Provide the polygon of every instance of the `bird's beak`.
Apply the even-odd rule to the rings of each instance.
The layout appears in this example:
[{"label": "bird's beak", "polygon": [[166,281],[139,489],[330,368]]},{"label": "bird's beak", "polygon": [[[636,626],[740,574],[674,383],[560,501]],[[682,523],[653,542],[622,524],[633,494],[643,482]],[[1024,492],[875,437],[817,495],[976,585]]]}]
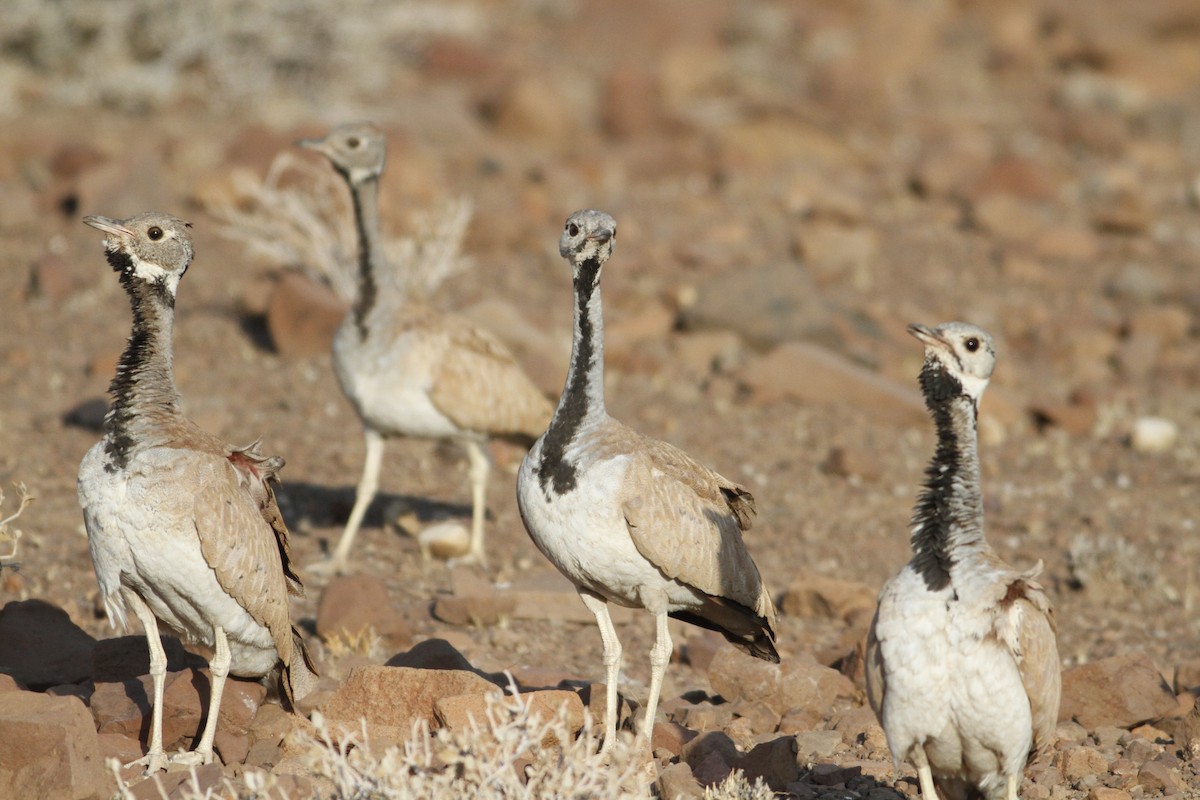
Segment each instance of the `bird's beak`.
[{"label": "bird's beak", "polygon": [[601,244],[605,244],[611,240],[613,236],[613,232],[607,229],[603,229],[587,237],[588,240],[597,242]]},{"label": "bird's beak", "polygon": [[907,331],[921,341],[927,346],[932,346],[944,349],[949,349],[949,343],[947,342],[933,330],[926,326],[918,323],[913,323],[908,326]]},{"label": "bird's beak", "polygon": [[135,236],[134,232],[130,230],[115,220],[106,217],[94,215],[90,215],[83,218],[84,223],[105,233],[129,239],[131,239]]},{"label": "bird's beak", "polygon": [[307,149],[314,150],[318,152],[324,153],[326,148],[326,140],[323,138],[303,138],[295,141],[294,145]]}]

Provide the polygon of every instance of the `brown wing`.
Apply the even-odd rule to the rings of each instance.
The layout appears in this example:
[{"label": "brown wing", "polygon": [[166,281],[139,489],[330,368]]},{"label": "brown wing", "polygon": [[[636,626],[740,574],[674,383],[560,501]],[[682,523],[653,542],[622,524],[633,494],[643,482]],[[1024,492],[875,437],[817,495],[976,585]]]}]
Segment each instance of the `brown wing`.
[{"label": "brown wing", "polygon": [[1007,645],[1015,660],[1031,707],[1033,728],[1033,747],[1031,758],[1053,744],[1061,696],[1061,666],[1056,645],[1056,626],[1050,602],[1041,585],[1031,578],[1041,570],[1040,564],[1032,570],[1019,576],[1008,585],[1006,595],[1000,600],[999,639]]},{"label": "brown wing", "polygon": [[447,345],[443,356],[435,368],[431,398],[436,407],[461,428],[491,435],[518,435],[535,438],[548,427],[553,408],[550,402],[527,377],[503,343],[490,333],[456,317],[441,318],[439,335],[447,337]]},{"label": "brown wing", "polygon": [[1033,753],[1042,753],[1054,743],[1061,697],[1061,666],[1056,643],[1056,627],[1052,609],[1041,587],[1031,582],[1027,600],[1017,601],[1023,607],[1018,632],[1021,654],[1018,664],[1023,684],[1029,698],[1033,717]]},{"label": "brown wing", "polygon": [[667,575],[714,597],[726,598],[742,605],[774,626],[774,607],[740,532],[749,526],[754,507],[752,496],[743,488],[700,465],[678,449],[664,443],[643,437],[642,446],[633,452],[624,479],[622,508],[630,534],[639,552]]},{"label": "brown wing", "polygon": [[273,528],[264,518],[260,501],[246,481],[245,474],[227,458],[205,453],[194,453],[192,518],[200,540],[202,553],[225,591],[232,597],[258,622],[268,629],[285,664],[291,661],[292,636],[288,605],[288,588],[282,560],[282,549]]},{"label": "brown wing", "polygon": [[274,533],[280,557],[283,572],[288,582],[288,592],[293,595],[303,597],[304,591],[301,580],[291,567],[289,534],[274,493],[273,484],[279,483],[278,472],[285,464],[281,456],[265,457],[258,450],[260,439],[245,448],[234,448],[227,457],[237,470],[240,481],[257,503],[262,517]]}]

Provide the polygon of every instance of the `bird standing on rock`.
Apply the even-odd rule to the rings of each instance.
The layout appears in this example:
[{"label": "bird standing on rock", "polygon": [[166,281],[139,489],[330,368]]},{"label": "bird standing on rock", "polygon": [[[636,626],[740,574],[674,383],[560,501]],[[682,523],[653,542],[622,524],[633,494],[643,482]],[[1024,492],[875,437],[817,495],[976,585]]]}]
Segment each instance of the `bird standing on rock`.
[{"label": "bird standing on rock", "polygon": [[623,652],[607,607],[608,603],[645,609],[655,616],[656,638],[650,654],[651,678],[642,732],[649,743],[663,679],[672,648],[667,622],[669,616],[717,631],[741,650],[764,660],[779,662],[774,642],[775,608],[741,536],[750,526],[755,510],[752,494],[670,445],[644,436],[607,415],[604,396],[604,336],[599,282],[602,267],[612,254],[617,230],[615,220],[606,212],[585,209],[569,216],[560,239],[560,253],[573,268],[574,314],[572,350],[566,384],[549,427],[524,459],[518,477],[518,499],[523,521],[536,546],[575,585],[584,604],[596,617],[603,643],[607,687],[604,749],[612,744],[616,727],[617,681]]},{"label": "bird standing on rock", "polygon": [[[281,690],[292,704],[311,689],[317,677],[304,644],[289,618],[288,595],[303,592],[288,559],[288,534],[271,487],[284,460],[260,454],[257,443],[239,449],[202,430],[184,415],[173,375],[172,338],[176,290],[194,255],[188,223],[163,213],[144,213],[123,221],[89,215],[83,222],[105,233],[105,252],[132,304],[133,328],[110,388],[114,403],[105,417],[103,438],[83,457],[77,483],[94,567],[110,625],[126,625],[129,610],[140,620],[147,636],[154,695],[148,754],[138,761],[150,774],[172,763],[191,765],[211,763],[221,697],[227,674],[260,678],[282,665]],[[188,642],[211,647],[211,696],[202,738],[193,751],[166,757],[162,741],[162,708],[167,659],[158,634],[159,619]]]},{"label": "bird standing on rock", "polygon": [[378,203],[379,182],[386,162],[386,139],[378,128],[368,123],[341,125],[324,138],[303,140],[298,144],[323,154],[346,182],[353,201],[358,241],[358,285],[352,308],[337,331],[333,345],[333,366],[343,390],[362,420],[366,447],[364,466],[352,511],[328,567],[337,573],[346,570],[351,547],[378,486],[386,437],[399,436],[453,440],[467,449],[472,494],[472,524],[468,551],[458,562],[485,564],[484,536],[485,498],[491,463],[484,446],[493,437],[531,441],[546,427],[553,409],[550,402],[525,375],[506,346],[491,333],[456,315],[444,313],[404,296],[388,278],[380,241]]},{"label": "bird standing on rock", "polygon": [[919,381],[937,429],[938,445],[913,517],[911,562],[884,586],[867,640],[866,665],[868,700],[879,718],[895,761],[907,760],[916,766],[923,800],[959,800],[1015,800],[1027,759],[1053,743],[1061,692],[1061,678],[1051,603],[1036,578],[1042,564],[1024,573],[1011,568],[994,553],[984,536],[977,439],[978,404],[996,364],[992,338],[982,329],[955,321],[934,328],[913,324],[908,330],[924,343],[926,354]]}]

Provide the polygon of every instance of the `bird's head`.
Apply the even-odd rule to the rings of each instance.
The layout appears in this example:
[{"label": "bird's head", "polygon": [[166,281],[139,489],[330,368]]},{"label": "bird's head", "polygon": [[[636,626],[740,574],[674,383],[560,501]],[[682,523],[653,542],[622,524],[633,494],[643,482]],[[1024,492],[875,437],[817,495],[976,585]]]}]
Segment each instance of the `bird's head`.
[{"label": "bird's head", "polygon": [[955,395],[967,395],[977,405],[986,388],[994,368],[996,357],[992,338],[987,332],[973,325],[961,322],[947,322],[932,328],[919,324],[910,324],[907,330],[924,344],[925,360],[920,379],[927,401],[931,403]]},{"label": "bird's head", "polygon": [[323,138],[303,139],[296,142],[299,146],[314,150],[325,156],[349,184],[356,185],[378,179],[384,170],[387,149],[386,138],[382,131],[372,123],[358,122],[339,125]]},{"label": "bird's head", "polygon": [[87,216],[82,220],[88,225],[105,233],[104,245],[107,259],[114,269],[121,273],[123,284],[137,281],[163,288],[173,299],[180,280],[187,270],[194,255],[189,223],[168,214],[157,212],[146,212],[124,220],[116,220],[101,216]]},{"label": "bird's head", "polygon": [[594,265],[595,279],[598,279],[600,268],[611,255],[615,244],[617,225],[615,219],[606,212],[593,209],[575,211],[567,219],[560,237],[559,249],[560,255],[571,262],[577,276],[586,265]]}]

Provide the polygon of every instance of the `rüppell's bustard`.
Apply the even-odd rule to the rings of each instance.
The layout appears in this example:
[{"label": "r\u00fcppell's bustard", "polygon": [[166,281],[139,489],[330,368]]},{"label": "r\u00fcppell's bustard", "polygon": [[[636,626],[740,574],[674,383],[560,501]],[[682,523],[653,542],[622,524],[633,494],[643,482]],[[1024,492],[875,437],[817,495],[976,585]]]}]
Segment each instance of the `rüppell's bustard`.
[{"label": "r\u00fcppell's bustard", "polygon": [[586,607],[594,613],[601,633],[607,688],[605,749],[612,743],[616,724],[617,683],[622,650],[606,604],[645,609],[656,617],[656,639],[650,653],[651,679],[642,733],[650,739],[666,666],[673,648],[666,623],[669,616],[717,631],[742,650],[764,660],[779,662],[774,643],[775,608],[741,536],[756,513],[752,494],[666,443],[648,438],[609,416],[604,406],[604,338],[599,275],[615,244],[616,221],[603,211],[583,210],[570,215],[560,238],[560,253],[573,268],[574,312],[572,351],[566,384],[550,426],[523,460],[518,479],[518,501],[525,525],[536,546],[576,587]]},{"label": "r\u00fcppell's bustard", "polygon": [[[284,460],[261,455],[256,444],[238,449],[199,428],[183,414],[172,366],[172,333],[176,290],[194,255],[187,223],[163,213],[144,213],[123,221],[89,215],[83,222],[105,233],[105,252],[132,304],[132,331],[110,388],[114,401],[105,419],[103,438],[88,451],[79,468],[78,489],[93,562],[109,623],[126,625],[129,610],[139,619],[147,635],[154,695],[148,754],[138,762],[154,773],[170,762],[189,764],[211,763],[222,690],[227,674],[260,678],[282,664],[281,689],[291,702],[303,696],[316,681],[306,648],[289,618],[288,595],[303,593],[288,560],[288,535],[271,487]],[[210,704],[202,737],[193,751],[165,757],[162,741],[162,706],[166,661],[158,630],[159,619],[188,642],[212,647]]]},{"label": "r\u00fcppell's bustard", "polygon": [[908,330],[924,343],[925,358],[919,381],[937,429],[938,443],[912,518],[912,560],[883,587],[868,640],[866,659],[868,698],[884,729],[894,758],[916,766],[923,800],[937,800],[936,786],[948,800],[975,798],[1015,800],[1027,759],[1053,742],[1062,689],[1051,603],[1036,580],[1042,563],[1025,572],[1016,571],[996,556],[984,537],[977,436],[978,405],[994,368],[995,355],[991,336],[977,327],[953,321],[933,329],[913,324]]},{"label": "r\u00fcppell's bustard", "polygon": [[468,551],[458,562],[485,564],[484,539],[485,499],[490,463],[484,444],[491,436],[531,442],[547,427],[553,405],[525,375],[506,346],[491,333],[458,316],[445,313],[405,296],[390,277],[380,244],[378,203],[379,181],[386,161],[386,138],[374,125],[359,123],[339,126],[322,139],[303,140],[298,144],[323,154],[347,183],[353,202],[358,240],[358,281],[353,306],[334,337],[333,362],[340,385],[364,424],[365,462],[352,511],[328,567],[344,572],[351,547],[378,486],[385,439],[396,436],[452,440],[461,443],[467,451],[472,492],[472,525]]}]

